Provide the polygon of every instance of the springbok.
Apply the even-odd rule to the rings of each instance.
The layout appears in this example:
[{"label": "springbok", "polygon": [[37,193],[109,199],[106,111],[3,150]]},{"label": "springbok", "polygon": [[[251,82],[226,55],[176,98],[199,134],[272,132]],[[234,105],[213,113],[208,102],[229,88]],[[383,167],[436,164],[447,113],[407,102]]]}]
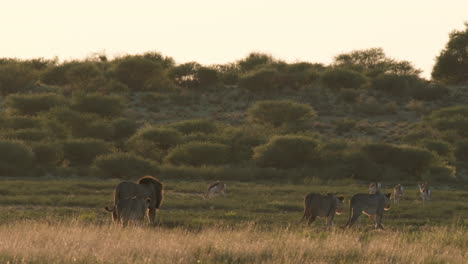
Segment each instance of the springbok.
[{"label": "springbok", "polygon": [[225,196],[226,188],[226,184],[222,182],[218,181],[216,181],[208,186],[206,193],[203,196],[204,199],[209,199],[216,195],[222,194],[221,195]]},{"label": "springbok", "polygon": [[428,186],[428,183],[426,182],[424,183],[418,183],[419,189],[423,203],[423,205],[425,201],[429,201],[431,197],[431,191]]},{"label": "springbok", "polygon": [[393,196],[394,204],[398,204],[400,200],[404,193],[404,188],[401,184],[397,184],[394,188],[393,191]]},{"label": "springbok", "polygon": [[371,183],[369,186],[369,194],[375,194],[381,191],[381,183],[377,182],[378,183]]}]

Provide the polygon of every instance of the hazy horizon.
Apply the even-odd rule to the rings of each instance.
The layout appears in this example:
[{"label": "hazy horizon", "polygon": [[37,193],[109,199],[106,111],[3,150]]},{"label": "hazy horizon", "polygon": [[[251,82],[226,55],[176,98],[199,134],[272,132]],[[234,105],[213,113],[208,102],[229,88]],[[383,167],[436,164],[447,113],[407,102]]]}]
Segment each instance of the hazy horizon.
[{"label": "hazy horizon", "polygon": [[243,58],[251,52],[267,53],[286,62],[305,61],[329,64],[336,55],[354,50],[382,47],[389,58],[410,61],[415,67],[423,70],[423,77],[429,78],[436,57],[444,47],[451,31],[463,29],[467,17],[468,1],[455,0],[441,1],[406,1],[398,0],[387,3],[365,0],[340,3],[336,1],[324,2],[291,0],[286,3],[279,1],[246,1],[226,2],[210,0],[192,1],[151,1],[139,0],[130,2],[105,0],[97,2],[88,0],[68,3],[56,0],[37,1],[17,1],[0,4],[4,13],[0,18],[2,37],[0,57],[27,59],[32,58],[52,58],[57,57],[61,60],[83,59],[95,53],[102,52],[111,57],[126,54],[133,54],[156,51],[173,58],[178,63],[194,61],[207,65],[229,63]]}]

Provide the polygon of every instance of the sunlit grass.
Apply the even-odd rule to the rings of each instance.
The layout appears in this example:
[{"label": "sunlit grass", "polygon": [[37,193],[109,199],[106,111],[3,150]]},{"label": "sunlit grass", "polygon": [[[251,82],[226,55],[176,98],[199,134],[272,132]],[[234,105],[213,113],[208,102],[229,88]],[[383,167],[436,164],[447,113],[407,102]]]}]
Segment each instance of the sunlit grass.
[{"label": "sunlit grass", "polygon": [[133,227],[123,228],[112,225],[103,225],[85,224],[80,221],[69,221],[50,223],[39,221],[23,221],[16,223],[0,225],[0,261],[15,263],[189,263],[462,263],[467,256],[468,234],[464,228],[433,227],[415,230],[385,231],[364,231],[335,229],[326,231],[320,228],[299,228],[295,229],[279,228],[264,230],[248,223],[242,228],[233,228],[226,226],[220,226],[191,231],[184,228],[163,228]]}]

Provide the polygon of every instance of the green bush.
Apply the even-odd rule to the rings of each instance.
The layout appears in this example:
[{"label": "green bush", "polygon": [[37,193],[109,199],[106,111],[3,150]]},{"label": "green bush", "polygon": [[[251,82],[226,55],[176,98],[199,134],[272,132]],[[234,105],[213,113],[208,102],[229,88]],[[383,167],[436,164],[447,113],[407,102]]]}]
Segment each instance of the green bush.
[{"label": "green bush", "polygon": [[346,69],[339,68],[335,68],[327,71],[323,73],[322,78],[322,82],[328,87],[332,89],[338,90],[343,89],[358,89],[362,87],[367,82],[367,78],[361,73]]},{"label": "green bush", "polygon": [[71,85],[75,90],[94,91],[98,90],[98,85],[104,83],[104,76],[102,72],[96,64],[95,62],[83,61],[85,62],[81,62],[73,64],[71,66],[66,72],[66,79],[67,83]]},{"label": "green bush", "polygon": [[54,66],[49,68],[42,73],[40,77],[41,82],[51,85],[60,85],[60,86],[68,84],[67,73],[69,70],[79,63],[75,61],[70,61],[72,62],[65,62],[59,65]]},{"label": "green bush", "polygon": [[420,179],[421,175],[433,165],[435,165],[436,159],[435,155],[430,151],[420,148],[409,146],[399,146],[382,143],[372,143],[366,145],[362,148],[369,158],[379,164],[388,165],[395,167],[406,172],[415,179]]},{"label": "green bush", "polygon": [[12,62],[8,63],[0,64],[0,94],[6,95],[7,94],[24,92],[30,88],[34,83],[37,79],[37,75],[35,71],[31,68],[21,63]]},{"label": "green bush", "polygon": [[130,90],[136,91],[140,91],[145,89],[145,85],[150,79],[156,75],[161,75],[161,73],[164,69],[163,65],[150,59],[140,56],[127,56],[116,61],[117,64],[114,70],[114,73],[117,80],[123,83],[128,86]]},{"label": "green bush", "polygon": [[87,122],[83,123],[80,127],[73,127],[71,132],[73,137],[82,138],[93,138],[111,141],[115,136],[113,124],[109,121],[104,119],[93,119],[89,118]]},{"label": "green bush", "polygon": [[147,140],[135,138],[133,139],[128,141],[127,143],[127,147],[129,151],[137,155],[147,159],[156,161],[161,162],[167,153],[158,147],[157,143]]},{"label": "green bush", "polygon": [[280,100],[276,101],[258,101],[246,111],[249,119],[254,122],[271,125],[275,127],[278,127],[284,124],[292,124],[301,122],[315,117],[316,115],[315,111],[310,105],[298,103],[293,101],[287,100]]},{"label": "green bush", "polygon": [[179,145],[172,149],[166,157],[165,160],[167,162],[174,165],[189,165],[193,166],[212,165],[217,165],[226,164],[229,162],[230,154],[229,147],[223,144],[207,142],[190,142],[185,144]]},{"label": "green bush", "polygon": [[0,176],[26,176],[31,172],[27,171],[31,168],[34,160],[34,154],[31,149],[23,143],[15,141],[4,140],[0,140]]},{"label": "green bush", "polygon": [[55,94],[46,94],[13,94],[6,97],[5,106],[13,110],[13,112],[22,115],[33,115],[37,114],[41,112],[48,111],[52,108],[64,103],[64,98],[61,96]]},{"label": "green bush", "polygon": [[238,61],[237,64],[238,68],[243,72],[246,72],[251,71],[260,67],[266,66],[270,66],[278,63],[280,62],[271,56],[272,55],[262,53],[254,52],[252,52],[245,58]]},{"label": "green bush", "polygon": [[42,129],[38,128],[26,128],[24,129],[12,130],[2,131],[0,134],[3,138],[15,140],[26,141],[39,141],[45,139],[50,136],[47,132]]},{"label": "green bush", "polygon": [[39,128],[41,125],[41,121],[40,119],[36,117],[18,116],[0,116],[0,124],[2,128],[7,129],[20,129]]},{"label": "green bush", "polygon": [[97,114],[103,117],[115,117],[121,114],[125,110],[126,106],[125,102],[123,97],[113,95],[87,94],[86,95],[74,96],[72,102],[72,109],[80,112]]},{"label": "green bush", "polygon": [[140,129],[131,137],[130,141],[138,140],[141,139],[155,143],[158,147],[163,150],[167,150],[181,143],[183,139],[182,133],[173,128],[168,128],[151,126],[147,126]]},{"label": "green bush", "polygon": [[[373,79],[372,83],[372,87],[377,90],[382,91],[393,96],[403,97],[406,96],[410,96],[414,93],[413,95],[418,96],[418,90],[420,94],[424,94],[424,89],[426,89],[426,83],[416,75],[385,74],[382,74]],[[424,97],[424,95],[421,96]]]},{"label": "green bush", "polygon": [[63,150],[61,145],[57,143],[53,142],[38,142],[31,145],[35,158],[35,163],[40,166],[45,168],[54,167],[60,163],[63,159]]},{"label": "green bush", "polygon": [[430,83],[432,84],[424,85],[417,85],[411,88],[410,91],[412,97],[419,100],[427,100],[425,101],[441,99],[449,95],[449,89],[445,86],[440,84],[434,83]]},{"label": "green bush", "polygon": [[114,133],[114,137],[112,137],[116,140],[120,140],[128,138],[132,136],[137,130],[139,125],[138,124],[135,120],[127,118],[119,118],[114,120],[113,119],[112,124]]},{"label": "green bush", "polygon": [[468,139],[464,139],[456,143],[455,148],[455,155],[458,161],[466,163],[468,163]]},{"label": "green bush", "polygon": [[421,145],[425,148],[429,150],[433,151],[438,154],[438,155],[447,157],[451,156],[452,152],[452,147],[449,143],[442,140],[432,139],[425,139],[421,141]]},{"label": "green bush", "polygon": [[248,90],[252,92],[261,93],[267,93],[278,92],[280,87],[278,87],[278,78],[279,74],[276,69],[266,68],[261,68],[254,71],[249,72],[241,76],[239,80],[239,86]]},{"label": "green bush", "polygon": [[219,125],[214,121],[209,120],[205,119],[196,119],[192,120],[189,120],[181,121],[168,125],[169,128],[173,128],[179,131],[184,134],[201,133],[214,133],[218,131],[218,127]]},{"label": "green bush", "polygon": [[70,166],[85,166],[90,165],[97,156],[106,154],[111,152],[111,146],[103,140],[95,139],[83,138],[85,139],[71,139],[64,141],[63,146],[64,158],[70,162]]},{"label": "green bush", "polygon": [[141,177],[145,175],[156,175],[159,171],[157,165],[151,161],[129,153],[111,153],[113,154],[104,155],[97,157],[93,164],[96,169],[97,176],[105,178],[112,178],[135,179]]},{"label": "green bush", "polygon": [[446,166],[442,167],[434,167],[430,168],[430,169],[427,176],[429,179],[425,179],[425,180],[436,181],[445,182],[450,181],[455,179],[455,168],[450,166]]},{"label": "green bush", "polygon": [[291,168],[302,167],[306,166],[316,158],[317,154],[317,147],[318,143],[313,139],[305,136],[286,135],[284,136],[274,136],[265,144],[254,148],[254,152],[253,159],[258,166],[263,167],[271,167],[284,169]]}]

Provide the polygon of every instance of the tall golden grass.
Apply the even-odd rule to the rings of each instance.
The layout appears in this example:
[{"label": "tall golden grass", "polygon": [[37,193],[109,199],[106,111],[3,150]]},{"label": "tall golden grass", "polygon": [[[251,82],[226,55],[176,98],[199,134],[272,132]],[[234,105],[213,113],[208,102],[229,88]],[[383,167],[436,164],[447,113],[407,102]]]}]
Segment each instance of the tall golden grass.
[{"label": "tall golden grass", "polygon": [[462,263],[468,259],[468,234],[463,227],[454,228],[442,227],[427,228],[426,230],[376,231],[342,230],[338,228],[328,231],[317,228],[305,228],[266,230],[261,230],[250,224],[243,229],[224,227],[215,227],[197,231],[192,231],[181,228],[167,229],[163,228],[133,227],[124,228],[113,225],[93,225],[76,222],[56,223],[22,221],[22,222],[0,225],[0,263],[296,263]]}]

